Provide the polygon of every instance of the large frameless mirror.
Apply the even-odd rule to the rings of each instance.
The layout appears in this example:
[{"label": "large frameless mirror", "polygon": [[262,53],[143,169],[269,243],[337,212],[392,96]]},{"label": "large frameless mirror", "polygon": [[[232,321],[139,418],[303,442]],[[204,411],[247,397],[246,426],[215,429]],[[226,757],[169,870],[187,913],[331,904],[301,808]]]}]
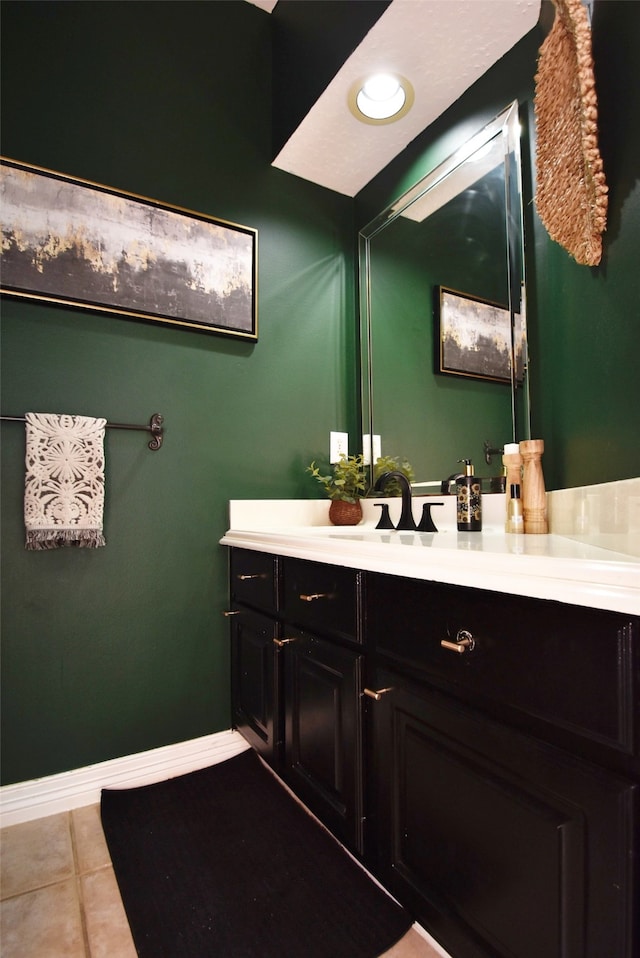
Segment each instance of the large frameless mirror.
[{"label": "large frameless mirror", "polygon": [[460,469],[458,459],[473,459],[477,476],[500,476],[501,456],[487,451],[530,436],[522,194],[518,108],[515,102],[365,227],[359,237],[363,429],[366,461],[374,462],[380,454],[409,460],[414,469],[417,492],[437,492],[440,481]]}]

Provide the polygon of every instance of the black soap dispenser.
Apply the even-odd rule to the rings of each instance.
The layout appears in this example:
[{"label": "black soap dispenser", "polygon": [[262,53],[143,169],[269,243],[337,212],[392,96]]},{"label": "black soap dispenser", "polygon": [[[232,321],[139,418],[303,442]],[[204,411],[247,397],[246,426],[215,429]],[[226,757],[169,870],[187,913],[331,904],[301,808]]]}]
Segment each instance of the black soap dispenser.
[{"label": "black soap dispenser", "polygon": [[462,459],[457,461],[464,463],[464,474],[457,479],[457,528],[459,532],[471,532],[482,531],[482,499],[481,480],[474,476],[474,468],[471,459]]}]

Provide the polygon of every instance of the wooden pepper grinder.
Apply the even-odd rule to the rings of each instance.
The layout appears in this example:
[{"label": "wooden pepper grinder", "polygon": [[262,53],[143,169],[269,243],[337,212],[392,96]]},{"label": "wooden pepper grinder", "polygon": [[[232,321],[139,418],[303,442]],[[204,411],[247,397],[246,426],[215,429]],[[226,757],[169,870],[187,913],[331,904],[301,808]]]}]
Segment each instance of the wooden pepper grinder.
[{"label": "wooden pepper grinder", "polygon": [[544,450],[544,440],[527,440],[520,442],[520,450],[523,460],[523,476],[522,481],[523,489],[524,533],[535,534],[548,534],[548,525],[545,487],[541,461]]}]

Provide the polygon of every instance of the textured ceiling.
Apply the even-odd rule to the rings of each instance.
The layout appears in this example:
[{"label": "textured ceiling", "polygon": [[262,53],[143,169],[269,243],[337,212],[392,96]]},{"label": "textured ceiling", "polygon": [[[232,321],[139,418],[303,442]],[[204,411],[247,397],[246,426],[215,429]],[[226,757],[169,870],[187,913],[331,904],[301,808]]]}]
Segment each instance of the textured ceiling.
[{"label": "textured ceiling", "polygon": [[[348,196],[355,196],[367,183],[537,24],[542,0],[393,0],[319,98],[274,160],[276,167]],[[396,122],[382,125],[363,124],[353,116],[348,107],[348,92],[353,82],[375,71],[392,71],[407,77],[415,89],[415,102],[408,114]],[[270,11],[276,5],[271,0],[249,0]]]}]

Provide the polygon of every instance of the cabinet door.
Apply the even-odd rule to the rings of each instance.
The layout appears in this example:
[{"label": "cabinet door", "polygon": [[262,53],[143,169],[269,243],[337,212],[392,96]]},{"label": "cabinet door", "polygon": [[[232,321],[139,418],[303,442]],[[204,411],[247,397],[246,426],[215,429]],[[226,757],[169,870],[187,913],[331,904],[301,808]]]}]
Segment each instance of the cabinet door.
[{"label": "cabinet door", "polygon": [[232,704],[234,725],[261,756],[274,767],[278,766],[281,755],[282,735],[280,716],[280,664],[278,648],[273,642],[277,637],[278,625],[274,620],[241,607],[231,620],[232,634]]},{"label": "cabinet door", "polygon": [[362,852],[362,794],[361,707],[360,703],[362,656],[306,633],[285,628],[285,673],[285,778],[301,799],[340,840],[357,852]]},{"label": "cabinet door", "polygon": [[380,701],[371,702],[375,805],[374,868],[388,888],[456,958],[633,958],[632,850],[639,787],[489,720],[437,692],[401,684],[396,674],[378,671],[379,686],[393,688]]}]

